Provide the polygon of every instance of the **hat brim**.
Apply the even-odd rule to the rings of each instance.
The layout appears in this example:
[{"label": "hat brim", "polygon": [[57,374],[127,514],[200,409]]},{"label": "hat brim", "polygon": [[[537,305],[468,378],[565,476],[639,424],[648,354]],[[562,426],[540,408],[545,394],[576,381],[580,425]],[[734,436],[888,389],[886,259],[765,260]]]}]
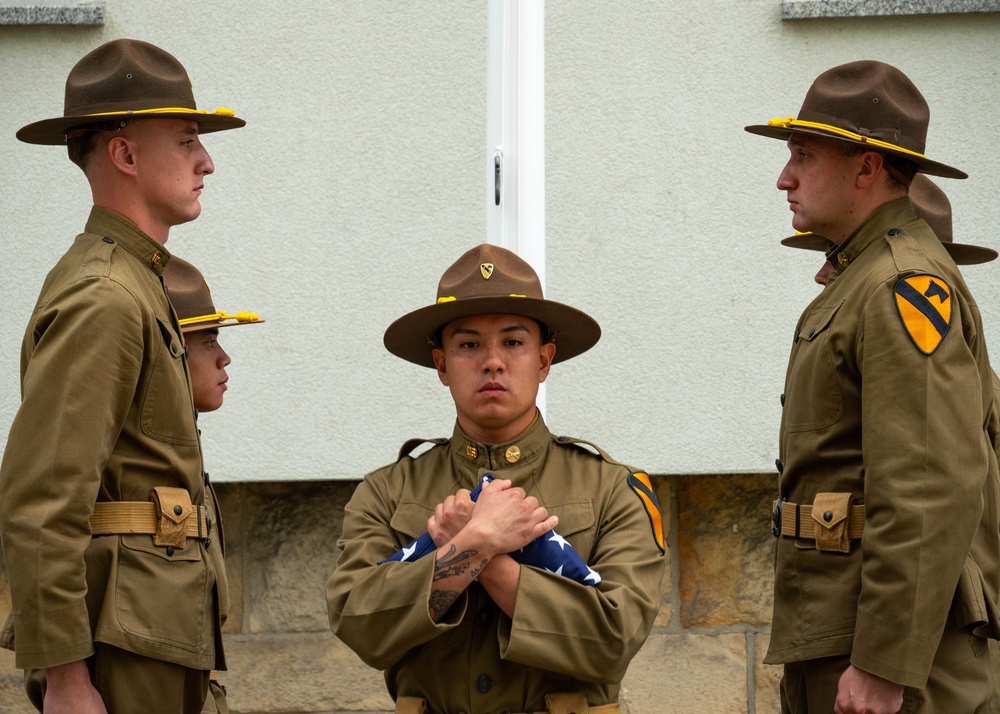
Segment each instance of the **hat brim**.
[{"label": "hat brim", "polygon": [[811,232],[802,233],[787,237],[780,241],[783,246],[822,252],[826,252],[830,243],[826,238]]},{"label": "hat brim", "polygon": [[577,356],[593,347],[600,339],[601,331],[599,324],[586,313],[564,304],[542,299],[510,296],[460,299],[428,306],[404,315],[392,323],[385,332],[383,342],[388,351],[401,358],[424,367],[435,368],[432,356],[435,334],[441,327],[454,320],[465,317],[490,314],[509,314],[529,317],[545,324],[557,348],[553,363],[564,361]]},{"label": "hat brim", "polygon": [[191,324],[180,327],[182,334],[184,334],[212,329],[217,329],[227,327],[241,326],[261,324],[266,321],[262,319],[241,322],[237,321],[224,321],[226,322],[217,321]]},{"label": "hat brim", "polygon": [[[756,135],[783,140],[789,139],[792,134],[805,134],[818,136],[858,146],[867,146],[864,142],[854,140],[829,132],[808,127],[796,127],[792,129],[779,126],[763,125],[750,125],[744,127],[745,131]],[[948,178],[962,179],[969,178],[966,173],[956,168],[929,159],[904,152],[882,147],[870,147],[874,151],[892,154],[912,162],[919,167],[919,171],[926,174]]]},{"label": "hat brim", "polygon": [[[957,265],[971,265],[989,262],[997,258],[1000,254],[995,250],[986,247],[969,244],[963,244],[951,242],[941,242],[942,246],[945,248]],[[823,237],[813,233],[803,233],[787,237],[781,240],[781,244],[788,247],[816,251],[826,253],[829,242]]]},{"label": "hat brim", "polygon": [[946,242],[942,244],[957,265],[969,265],[980,264],[992,261],[998,257],[998,252],[990,248],[969,244],[950,243]]},{"label": "hat brim", "polygon": [[113,121],[120,119],[153,118],[166,118],[192,120],[198,124],[199,134],[204,134],[243,127],[247,121],[233,116],[193,111],[185,112],[163,112],[136,114],[122,113],[106,114],[98,116],[91,115],[60,117],[34,122],[23,127],[16,132],[16,138],[22,142],[40,145],[66,145],[66,131],[73,128]]}]

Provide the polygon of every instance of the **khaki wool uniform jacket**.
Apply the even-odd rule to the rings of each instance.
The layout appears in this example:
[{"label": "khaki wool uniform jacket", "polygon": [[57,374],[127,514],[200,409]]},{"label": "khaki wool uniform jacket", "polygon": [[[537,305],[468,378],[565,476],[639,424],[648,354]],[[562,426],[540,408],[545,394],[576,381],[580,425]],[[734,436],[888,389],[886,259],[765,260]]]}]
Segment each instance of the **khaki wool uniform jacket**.
[{"label": "khaki wool uniform jacket", "polygon": [[[850,553],[820,552],[812,539],[778,538],[775,557],[774,617],[767,663],[785,663],[848,653],[855,666],[905,686],[924,687],[943,630],[967,625],[983,637],[1000,638],[1000,517],[992,376],[978,308],[957,268],[927,224],[916,217],[906,197],[881,206],[830,258],[840,273],[806,309],[796,326],[785,386],[780,436],[779,495],[790,503],[811,504],[819,492],[848,492],[866,508],[863,539],[851,541]],[[924,293],[933,306],[951,302],[950,328],[929,356],[916,347],[901,319],[893,291],[899,279],[928,273],[948,289],[947,301],[933,288]]]},{"label": "khaki wool uniform jacket", "polygon": [[[629,469],[564,437],[553,437],[540,418],[515,441],[491,447],[472,441],[456,426],[453,436],[413,459],[406,455],[413,446],[404,446],[399,461],[366,476],[346,508],[340,558],[326,588],[332,631],[372,667],[383,670],[390,695],[425,698],[431,713],[533,712],[545,710],[545,694],[580,691],[593,706],[617,701],[620,683],[628,665],[645,640],[659,607],[664,562],[643,504],[627,483]],[[460,596],[440,623],[435,624],[427,613],[435,559],[433,553],[417,561],[376,564],[425,532],[435,506],[462,487],[471,490],[486,472],[511,480],[560,519],[556,530],[603,579],[599,586],[588,586],[533,567],[521,566],[514,621],[505,615],[477,582]],[[520,449],[519,460],[512,462],[506,457],[512,445]]]},{"label": "khaki wool uniform jacket", "polygon": [[22,403],[13,422],[0,469],[0,532],[12,594],[12,618],[5,630],[5,645],[15,647],[18,668],[43,668],[87,658],[97,641],[146,656],[202,670],[224,667],[219,625],[229,606],[221,544],[188,538],[183,548],[155,547],[151,535],[112,535],[92,537],[89,520],[97,501],[149,501],[152,487],[167,486],[187,489],[195,505],[206,501],[200,446],[180,330],[159,276],[170,254],[121,215],[95,206],[84,231],[47,276],[24,336],[21,358]]}]

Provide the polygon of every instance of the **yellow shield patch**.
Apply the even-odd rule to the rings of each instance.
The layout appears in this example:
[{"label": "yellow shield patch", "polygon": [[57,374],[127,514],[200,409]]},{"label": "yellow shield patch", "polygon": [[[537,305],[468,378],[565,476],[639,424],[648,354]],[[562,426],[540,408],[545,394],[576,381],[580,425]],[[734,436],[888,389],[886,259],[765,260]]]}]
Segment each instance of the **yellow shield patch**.
[{"label": "yellow shield patch", "polygon": [[627,477],[629,485],[639,498],[648,516],[650,523],[654,540],[661,553],[665,553],[665,546],[662,516],[657,498],[648,474],[641,472],[634,472]]},{"label": "yellow shield patch", "polygon": [[897,310],[901,321],[908,335],[916,347],[926,355],[930,355],[937,349],[949,330],[952,312],[952,304],[950,288],[941,278],[927,274],[919,274],[900,279],[895,285],[894,294]]},{"label": "yellow shield patch", "polygon": [[480,267],[483,278],[487,280],[490,278],[494,270],[494,263],[482,263]]}]

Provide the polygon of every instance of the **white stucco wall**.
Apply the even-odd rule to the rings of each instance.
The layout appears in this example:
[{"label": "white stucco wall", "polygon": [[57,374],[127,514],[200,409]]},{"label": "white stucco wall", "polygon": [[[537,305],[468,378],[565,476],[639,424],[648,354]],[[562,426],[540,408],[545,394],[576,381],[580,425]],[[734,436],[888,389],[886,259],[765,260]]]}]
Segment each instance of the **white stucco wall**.
[{"label": "white stucco wall", "polygon": [[[400,314],[430,302],[443,268],[484,237],[486,15],[484,2],[361,0],[279,4],[249,0],[203,3],[106,1],[103,28],[0,27],[0,172],[5,190],[0,218],[0,444],[17,407],[18,343],[44,274],[82,227],[90,203],[85,181],[61,149],[22,145],[12,137],[22,124],[61,113],[64,76],[79,57],[105,40],[128,35],[161,45],[186,64],[201,107],[229,106],[249,121],[246,128],[204,138],[218,169],[206,182],[201,219],[173,230],[167,248],[203,268],[219,309],[259,311],[267,324],[223,331],[224,344],[234,358],[226,406],[202,417],[207,466],[216,480],[351,478],[392,459],[404,438],[449,435],[454,410],[433,373],[391,357],[381,346],[382,330]],[[786,203],[773,184],[787,153],[782,143],[743,133],[742,126],[796,113],[810,81],[829,66],[860,58],[881,59],[901,67],[924,92],[933,110],[927,154],[969,171],[970,181],[940,181],[954,203],[956,239],[997,247],[1000,138],[993,130],[1000,63],[1000,14],[781,22],[779,0],[592,3],[588,0],[547,0],[547,294],[592,313],[602,324],[605,337],[592,352],[555,368],[548,388],[548,421],[557,431],[591,438],[620,458],[656,473],[756,472],[773,470],[781,386],[794,320],[813,294],[819,255],[782,248],[777,241],[791,231]],[[1000,293],[993,265],[966,270],[992,334],[1000,334]]]}]

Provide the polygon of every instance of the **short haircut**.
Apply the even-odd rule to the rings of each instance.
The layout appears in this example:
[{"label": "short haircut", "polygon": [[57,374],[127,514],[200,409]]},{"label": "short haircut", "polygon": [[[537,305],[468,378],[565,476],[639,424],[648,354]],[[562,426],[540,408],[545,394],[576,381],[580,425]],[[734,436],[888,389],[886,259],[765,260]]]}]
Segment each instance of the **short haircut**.
[{"label": "short haircut", "polygon": [[[883,156],[884,163],[892,169],[885,172],[887,181],[890,188],[908,193],[909,183],[918,171],[919,167],[916,163],[900,157],[882,152],[862,144],[840,142],[840,148],[842,156],[851,157],[873,150]],[[894,172],[903,176],[907,180],[906,184],[895,176]]]},{"label": "short haircut", "polygon": [[124,120],[119,122],[106,122],[78,127],[74,127],[66,132],[66,140],[69,159],[86,173],[88,161],[100,144],[108,141],[107,133],[119,131],[125,124]]}]

